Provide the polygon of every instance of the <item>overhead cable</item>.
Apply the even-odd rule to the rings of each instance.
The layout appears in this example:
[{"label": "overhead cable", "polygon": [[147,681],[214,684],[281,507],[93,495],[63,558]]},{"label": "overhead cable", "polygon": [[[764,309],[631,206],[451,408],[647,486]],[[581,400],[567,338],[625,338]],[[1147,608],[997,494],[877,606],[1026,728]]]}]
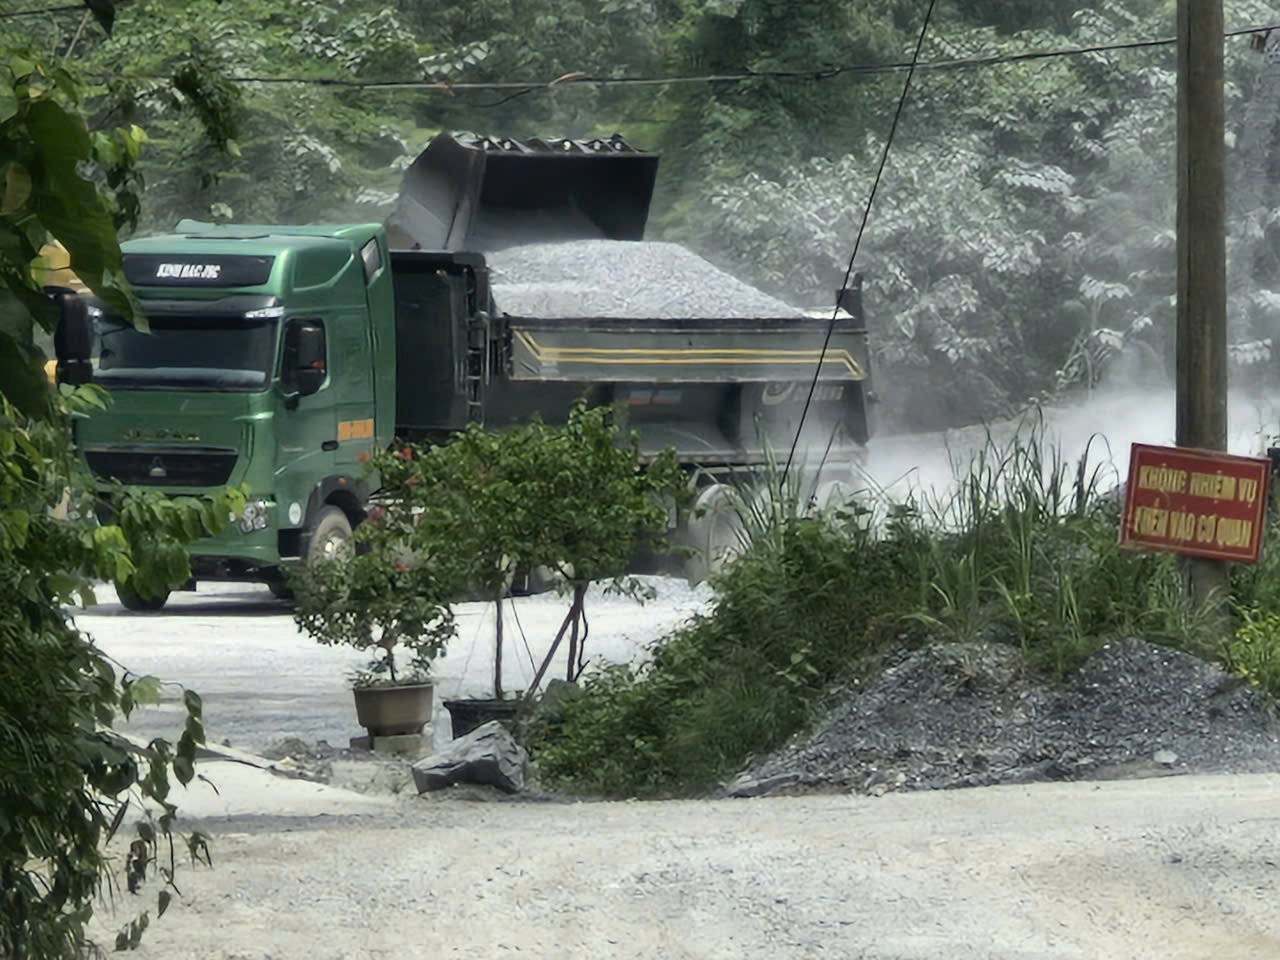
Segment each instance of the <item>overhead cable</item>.
[{"label": "overhead cable", "polygon": [[[689,84],[742,83],[759,80],[820,81],[845,75],[864,76],[902,72],[963,70],[1055,59],[1173,46],[1178,41],[1176,37],[1159,38],[961,58],[869,64],[828,64],[794,68],[699,75],[651,76],[599,76],[583,73],[557,77],[551,81],[501,81],[449,82],[432,78],[365,80],[332,77],[236,75],[227,77],[227,81],[244,84],[324,86],[368,90],[392,90],[415,89],[449,94],[472,91],[531,91],[585,85],[601,87],[650,86],[672,86]],[[1237,28],[1224,34],[1225,38],[1255,35],[1280,28],[1280,23]],[[164,76],[124,74],[120,79],[143,80],[166,80]]]},{"label": "overhead cable", "polygon": [[84,3],[66,5],[0,13],[0,19],[5,19],[80,11],[88,9]]},{"label": "overhead cable", "polygon": [[[840,289],[841,293],[847,288],[875,198],[884,173],[902,113],[908,98],[915,73],[915,68],[924,44],[937,0],[929,0],[911,64],[908,70],[882,153],[877,171],[867,198],[861,221]],[[838,295],[800,417],[782,475],[784,485],[790,470],[812,402],[842,305]],[[820,464],[818,469],[820,474],[823,464]]]}]

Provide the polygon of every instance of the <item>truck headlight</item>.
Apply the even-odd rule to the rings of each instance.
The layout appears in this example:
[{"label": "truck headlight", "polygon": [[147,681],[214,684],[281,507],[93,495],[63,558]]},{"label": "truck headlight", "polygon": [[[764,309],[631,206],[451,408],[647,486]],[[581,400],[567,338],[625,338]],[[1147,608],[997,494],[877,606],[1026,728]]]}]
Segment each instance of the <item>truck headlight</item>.
[{"label": "truck headlight", "polygon": [[268,503],[264,500],[253,500],[245,503],[238,525],[241,532],[247,534],[266,529],[268,524]]}]

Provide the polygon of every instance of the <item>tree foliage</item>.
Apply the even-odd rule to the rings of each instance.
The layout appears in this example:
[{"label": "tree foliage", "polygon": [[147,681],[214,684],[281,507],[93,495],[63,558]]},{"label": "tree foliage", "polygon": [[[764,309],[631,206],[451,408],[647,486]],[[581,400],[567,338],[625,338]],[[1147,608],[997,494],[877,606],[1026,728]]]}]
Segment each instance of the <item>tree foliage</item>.
[{"label": "tree foliage", "polygon": [[[88,101],[101,127],[148,130],[145,209],[117,213],[154,230],[185,216],[253,222],[380,219],[389,211],[401,173],[433,133],[443,130],[522,136],[624,136],[663,153],[650,233],[679,241],[803,306],[826,306],[847,260],[903,80],[900,72],[871,73],[843,68],[903,62],[913,47],[925,6],[913,0],[836,4],[765,0],[451,0],[433,5],[375,0],[170,0],[140,0],[120,7],[111,37],[66,16],[34,32],[99,82]],[[894,419],[921,426],[991,415],[1032,396],[1167,366],[1172,331],[1174,62],[1172,46],[925,72],[917,77],[859,257],[878,334],[879,389]],[[1279,319],[1268,197],[1275,192],[1271,83],[1254,89],[1262,59],[1239,37],[1228,41],[1228,119],[1236,213],[1231,224],[1233,357],[1241,367],[1269,358]],[[925,60],[987,57],[1171,36],[1174,26],[1172,0],[1082,0],[1072,5],[958,0],[939,6],[924,49]],[[737,80],[606,87],[572,82],[582,77],[747,76]],[[1227,0],[1230,25],[1266,23],[1275,11],[1260,0]],[[525,83],[502,90],[462,90],[457,83]],[[406,81],[394,90],[349,87],[349,83]]]},{"label": "tree foliage", "polygon": [[469,581],[489,591],[501,588],[515,570],[546,566],[574,585],[623,577],[638,547],[664,549],[668,514],[663,502],[681,497],[686,482],[670,451],[643,465],[635,438],[619,437],[609,407],[590,408],[581,400],[572,407],[565,425],[549,425],[537,420],[508,430],[488,431],[473,425],[447,445],[423,449],[410,460],[387,464],[393,479],[411,469],[421,482],[414,485],[418,526],[438,542],[454,544],[461,559],[470,558]]},{"label": "tree foliage", "polygon": [[[142,1],[120,9],[115,34],[83,48],[80,66],[104,85],[92,104],[104,122],[138,123],[152,136],[143,227],[166,230],[181,216],[249,222],[380,219],[392,199],[406,156],[413,156],[433,131],[418,128],[402,94],[346,89],[341,83],[422,76],[434,48],[420,40],[397,8],[372,0],[331,3],[260,0],[224,4],[208,0],[183,0],[159,4]],[[331,83],[282,83],[292,77]],[[278,82],[236,82],[256,76]]]},{"label": "tree foliage", "polygon": [[[557,640],[571,629],[569,674],[576,677],[585,661],[584,602],[589,583],[610,580],[615,590],[642,598],[643,586],[624,575],[640,548],[660,553],[667,549],[668,508],[684,500],[689,485],[670,450],[643,465],[636,437],[619,436],[609,407],[590,408],[581,400],[572,407],[564,426],[546,425],[539,420],[504,431],[486,431],[474,425],[447,446],[429,449],[413,461],[422,472],[418,495],[418,525],[439,543],[452,545],[463,564],[470,560],[468,581],[497,598],[515,570],[547,569],[572,595],[570,609]],[[501,676],[495,671],[495,692],[500,693]]]},{"label": "tree foliage", "polygon": [[[90,131],[79,110],[85,89],[72,72],[31,50],[0,46],[0,349],[0,956],[10,959],[81,956],[95,903],[117,868],[106,847],[131,809],[141,813],[145,800],[161,811],[158,820],[139,823],[122,867],[131,894],[155,873],[172,887],[175,806],[168,800],[171,776],[184,785],[193,778],[196,746],[203,741],[200,699],[188,691],[186,726],[176,744],[160,738],[139,748],[109,732],[112,722],[157,694],[156,682],[121,671],[78,630],[66,604],[93,602],[92,582],[112,579],[146,591],[174,588],[190,576],[183,544],[223,526],[242,500],[232,492],[211,501],[170,501],[121,489],[109,507],[118,522],[97,522],[88,480],[71,451],[71,420],[109,402],[102,390],[90,386],[53,388],[44,377],[40,335],[52,333],[59,311],[38,285],[41,251],[56,240],[69,251],[73,269],[102,300],[140,322],[121,272],[116,226],[136,211],[134,165],[144,136],[134,127]],[[151,915],[146,910],[122,930],[119,946],[135,946]],[[167,888],[158,893],[157,914],[163,913],[172,896]],[[203,837],[191,835],[192,850],[205,851]]]},{"label": "tree foliage", "polygon": [[0,64],[0,165],[4,194],[0,210],[0,247],[8,265],[0,295],[0,373],[9,399],[23,414],[45,413],[49,400],[43,365],[45,358],[35,347],[33,333],[36,326],[51,333],[57,321],[57,305],[42,293],[30,268],[52,239],[64,237],[75,273],[121,315],[133,316],[132,305],[122,278],[114,217],[131,204],[81,175],[81,168],[90,167],[109,188],[127,186],[129,176],[121,170],[135,160],[141,137],[140,131],[122,128],[92,136],[76,109],[81,91],[73,76],[60,65],[44,66],[31,50],[9,49]]},{"label": "tree foliage", "polygon": [[[856,267],[867,275],[882,392],[901,401],[894,412],[917,426],[945,425],[947,410],[959,423],[994,414],[1046,391],[1097,384],[1109,369],[1124,378],[1165,375],[1172,349],[1175,270],[1174,194],[1175,68],[1172,47],[994,66],[962,73],[925,73],[918,79],[870,217]],[[762,284],[797,301],[834,286],[843,273],[866,205],[884,138],[871,134],[860,147],[836,159],[817,157],[774,178],[756,173],[717,184],[701,238],[737,271],[755,270]],[[1169,4],[1107,2],[1077,10],[1069,21],[1009,36],[1001,26],[939,31],[926,49],[930,57],[961,58],[1170,35]],[[1253,285],[1232,292],[1234,356],[1238,363],[1269,357],[1279,276],[1273,259],[1254,256],[1243,266]],[[1245,134],[1243,102],[1258,62],[1243,39],[1228,44],[1230,145]],[[1233,224],[1231,255],[1237,262],[1264,246],[1247,240],[1271,228],[1239,218]],[[1266,5],[1239,3],[1231,13],[1245,22],[1266,22]],[[934,402],[913,410],[923,391]],[[895,378],[917,386],[895,392]]]},{"label": "tree foliage", "polygon": [[580,618],[583,593],[591,582],[612,579],[620,590],[638,594],[640,585],[623,578],[638,548],[664,550],[668,514],[663,502],[677,503],[688,483],[669,452],[642,466],[636,441],[620,442],[608,408],[589,409],[582,400],[572,408],[566,424],[557,427],[537,421],[497,432],[473,425],[445,445],[399,445],[369,461],[381,482],[380,498],[356,533],[356,551],[291,572],[290,583],[298,598],[297,623],[320,642],[384,652],[359,679],[365,682],[385,673],[396,679],[393,651],[398,643],[411,651],[410,672],[421,677],[444,650],[455,628],[451,604],[471,590],[496,599],[505,591],[514,572],[542,567],[555,571],[574,593],[573,612]]}]

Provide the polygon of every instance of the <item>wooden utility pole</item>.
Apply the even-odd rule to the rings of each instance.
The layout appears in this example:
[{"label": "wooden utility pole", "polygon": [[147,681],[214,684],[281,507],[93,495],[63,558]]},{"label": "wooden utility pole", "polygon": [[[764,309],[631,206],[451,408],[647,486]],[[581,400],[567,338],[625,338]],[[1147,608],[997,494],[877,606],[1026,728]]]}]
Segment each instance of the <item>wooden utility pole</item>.
[{"label": "wooden utility pole", "polygon": [[[1177,392],[1176,443],[1181,446],[1212,450],[1227,449],[1227,403],[1224,103],[1224,21],[1222,0],[1178,0],[1177,165],[1177,334],[1176,353]],[[1220,560],[1190,559],[1187,563],[1187,586],[1196,604],[1202,607],[1227,583],[1227,565]]]}]

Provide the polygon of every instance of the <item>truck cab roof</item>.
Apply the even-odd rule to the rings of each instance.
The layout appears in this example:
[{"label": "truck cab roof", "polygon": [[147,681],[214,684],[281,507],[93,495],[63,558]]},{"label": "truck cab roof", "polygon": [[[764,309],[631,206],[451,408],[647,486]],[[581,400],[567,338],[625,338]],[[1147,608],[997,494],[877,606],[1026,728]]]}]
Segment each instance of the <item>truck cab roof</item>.
[{"label": "truck cab roof", "polygon": [[315,238],[339,240],[358,246],[375,236],[383,227],[377,223],[292,225],[228,224],[217,224],[190,219],[182,219],[176,226],[175,233],[163,239],[238,241],[269,240],[275,242],[306,242],[307,238]]},{"label": "truck cab roof", "polygon": [[385,260],[385,236],[379,223],[293,226],[244,224],[222,225],[182,219],[175,233],[132,240],[122,245],[124,274],[142,296],[173,296],[173,288],[184,288],[189,296],[199,297],[237,292],[254,292],[289,297],[301,292],[345,293],[344,299],[362,299],[365,283],[375,276]]}]

